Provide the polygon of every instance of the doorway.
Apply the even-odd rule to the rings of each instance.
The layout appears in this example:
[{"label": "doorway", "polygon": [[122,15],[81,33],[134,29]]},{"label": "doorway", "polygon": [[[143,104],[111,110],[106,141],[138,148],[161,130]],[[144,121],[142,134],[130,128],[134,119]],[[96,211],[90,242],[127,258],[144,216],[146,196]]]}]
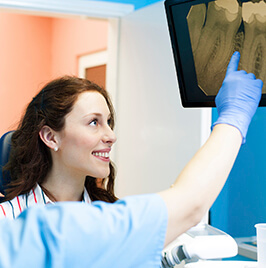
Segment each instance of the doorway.
[{"label": "doorway", "polygon": [[97,52],[86,55],[79,57],[79,77],[85,78],[105,88],[106,88],[106,80],[107,60],[108,60],[107,55],[107,50]]}]

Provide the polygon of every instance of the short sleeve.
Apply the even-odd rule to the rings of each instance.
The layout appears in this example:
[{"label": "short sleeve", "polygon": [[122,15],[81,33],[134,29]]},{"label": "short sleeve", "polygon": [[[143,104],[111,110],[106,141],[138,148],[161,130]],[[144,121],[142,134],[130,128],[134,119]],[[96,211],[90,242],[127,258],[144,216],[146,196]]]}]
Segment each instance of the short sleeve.
[{"label": "short sleeve", "polygon": [[144,195],[127,197],[112,204],[99,201],[89,204],[77,202],[68,202],[42,207],[33,207],[26,210],[15,221],[0,220],[0,236],[5,243],[0,243],[0,267],[33,267],[37,262],[39,267],[114,267],[119,268],[134,267],[147,268],[160,267],[161,253],[163,249],[168,219],[166,205],[160,196],[156,194]]}]

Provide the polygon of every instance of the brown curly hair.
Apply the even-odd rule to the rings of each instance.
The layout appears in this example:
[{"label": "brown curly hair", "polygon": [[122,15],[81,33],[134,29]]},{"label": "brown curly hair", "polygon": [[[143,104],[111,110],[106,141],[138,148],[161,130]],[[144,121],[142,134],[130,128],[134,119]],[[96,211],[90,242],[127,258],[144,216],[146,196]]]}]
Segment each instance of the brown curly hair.
[{"label": "brown curly hair", "polygon": [[[11,151],[9,161],[3,171],[9,171],[12,181],[8,184],[5,195],[5,200],[10,200],[19,195],[29,193],[32,188],[37,184],[42,184],[52,166],[52,159],[50,151],[40,138],[39,133],[42,127],[46,125],[57,131],[62,130],[65,124],[65,117],[72,109],[75,102],[80,94],[86,91],[96,91],[103,95],[106,101],[111,114],[110,121],[110,127],[114,129],[114,110],[109,96],[106,90],[91,81],[73,76],[64,76],[48,83],[43,88],[33,99],[29,104],[24,115],[21,120],[17,130],[13,133],[12,138]],[[110,162],[110,173],[106,181],[106,187],[97,187],[95,178],[87,176],[85,182],[85,186],[92,200],[100,200],[108,202],[113,202],[117,200],[114,191],[115,169],[113,163]]]}]

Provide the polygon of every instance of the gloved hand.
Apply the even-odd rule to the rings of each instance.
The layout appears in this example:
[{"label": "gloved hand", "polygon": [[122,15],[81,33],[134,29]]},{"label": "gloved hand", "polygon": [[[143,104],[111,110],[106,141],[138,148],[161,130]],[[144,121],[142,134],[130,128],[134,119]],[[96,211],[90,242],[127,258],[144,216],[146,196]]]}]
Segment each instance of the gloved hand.
[{"label": "gloved hand", "polygon": [[255,75],[251,73],[247,74],[244,70],[238,71],[237,70],[240,58],[240,52],[235,52],[232,56],[228,66],[225,78],[221,87],[215,99],[216,104],[219,117],[212,127],[218,124],[228,124],[238,128],[241,133],[243,138],[242,143],[245,143],[247,131],[252,118],[255,113],[258,106],[260,100],[263,83],[260,79],[256,79]]}]

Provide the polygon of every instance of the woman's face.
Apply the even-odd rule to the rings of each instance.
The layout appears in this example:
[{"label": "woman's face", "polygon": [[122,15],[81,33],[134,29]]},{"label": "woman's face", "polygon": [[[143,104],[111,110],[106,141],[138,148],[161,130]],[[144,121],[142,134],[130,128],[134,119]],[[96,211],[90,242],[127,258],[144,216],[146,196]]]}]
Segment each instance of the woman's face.
[{"label": "woman's face", "polygon": [[116,140],[116,137],[109,125],[110,117],[111,115],[105,99],[101,94],[95,91],[88,91],[80,94],[71,111],[65,118],[65,126],[63,130],[59,132],[59,149],[56,153],[61,165],[64,170],[72,173],[73,175],[90,176],[98,178],[105,178],[110,174],[109,165],[110,160],[109,155],[112,146]]}]

